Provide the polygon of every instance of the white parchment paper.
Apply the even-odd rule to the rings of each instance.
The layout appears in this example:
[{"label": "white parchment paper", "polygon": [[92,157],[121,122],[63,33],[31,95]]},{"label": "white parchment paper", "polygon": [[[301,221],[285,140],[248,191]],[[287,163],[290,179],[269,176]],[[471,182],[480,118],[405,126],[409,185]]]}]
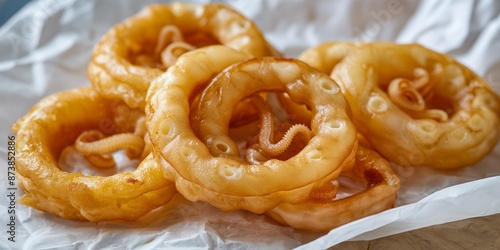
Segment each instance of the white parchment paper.
[{"label": "white parchment paper", "polygon": [[[0,199],[0,249],[173,249],[185,247],[203,249],[221,248],[254,249],[326,248],[347,240],[367,240],[433,225],[474,217],[500,213],[500,145],[479,164],[457,171],[445,172],[424,168],[404,168],[393,166],[403,180],[396,208],[348,224],[323,234],[300,231],[278,225],[264,216],[241,211],[226,214],[202,202],[190,203],[178,195],[174,201],[133,223],[86,223],[69,221],[17,204],[15,210],[16,221],[15,243],[8,241],[9,205],[7,194],[7,136],[12,134],[9,126],[27,112],[29,108],[43,97],[60,91],[89,85],[85,72],[93,46],[108,29],[154,1],[110,0],[46,0],[31,2],[0,28],[0,152],[0,186],[3,195]],[[366,1],[358,0],[313,1],[297,0],[229,0],[225,1],[254,20],[275,47],[289,57],[296,56],[306,48],[331,40],[417,42],[437,51],[450,54],[488,80],[496,91],[500,94],[500,2],[493,0],[472,1],[466,0],[429,1],[389,0]],[[19,188],[15,193],[18,198],[23,194]]]}]

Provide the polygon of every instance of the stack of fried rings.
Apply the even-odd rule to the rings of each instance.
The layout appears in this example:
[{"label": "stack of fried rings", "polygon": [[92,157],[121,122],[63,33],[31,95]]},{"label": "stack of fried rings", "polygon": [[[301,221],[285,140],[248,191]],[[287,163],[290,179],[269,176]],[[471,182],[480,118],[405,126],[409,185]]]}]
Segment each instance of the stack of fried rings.
[{"label": "stack of fried rings", "polygon": [[[21,187],[27,192],[19,202],[65,218],[94,221],[133,220],[168,202],[176,191],[191,201],[205,201],[225,211],[243,209],[257,213],[265,213],[281,223],[308,230],[325,231],[365,216],[383,211],[395,205],[399,181],[387,162],[375,150],[396,163],[413,166],[424,165],[439,168],[456,168],[477,162],[489,152],[495,144],[498,136],[499,99],[482,79],[452,59],[415,45],[327,43],[305,52],[299,60],[262,57],[277,55],[250,21],[226,7],[219,5],[172,4],[153,6],[110,31],[96,47],[88,73],[94,89],[83,88],[54,95],[43,100],[13,126],[13,130],[19,135],[18,170]],[[108,136],[136,131],[144,108],[146,112],[147,135],[144,144],[151,142],[152,153],[142,161],[136,171],[122,173],[108,177],[85,176],[80,173],[65,173],[58,168],[56,159],[86,131],[95,129],[107,131]],[[246,102],[245,108],[257,110],[260,128],[256,140],[248,139],[246,148],[240,146],[228,135],[234,119],[248,121],[251,113],[234,111],[240,102]],[[345,198],[335,198],[342,184],[336,180],[339,176],[362,181],[367,186],[364,191]],[[276,126],[277,118],[271,111],[266,94],[273,91],[291,119]],[[138,110],[129,115],[115,112],[112,105],[117,99]],[[387,140],[388,130],[396,123],[404,125],[397,131],[406,136],[400,140]],[[164,38],[179,46],[181,54],[163,47]],[[434,156],[455,154],[468,153],[458,161]],[[361,132],[371,145],[359,142],[357,132]],[[414,145],[419,150],[409,152],[405,145]],[[463,142],[464,147],[449,144],[457,140]],[[131,149],[125,140],[120,148]],[[190,43],[195,46],[182,46],[178,43]],[[158,13],[166,13],[163,21]],[[61,140],[51,140],[62,134]],[[286,154],[293,148],[297,153]],[[146,146],[143,155],[150,153]],[[108,153],[95,150],[98,155]],[[397,158],[390,152],[399,152]],[[61,187],[69,193],[59,192]]]},{"label": "stack of fried rings", "polygon": [[[297,60],[265,58],[251,59],[244,64],[233,64],[244,59],[243,54],[223,46],[211,46],[194,51],[180,58],[178,62],[163,75],[153,81],[148,95],[146,112],[148,117],[148,129],[157,161],[164,166],[175,180],[178,191],[191,201],[202,200],[225,211],[244,209],[257,213],[261,213],[283,202],[298,203],[306,200],[312,190],[337,177],[344,168],[349,168],[353,163],[357,145],[356,131],[349,117],[349,109],[337,85],[326,75]],[[227,135],[229,121],[233,107],[246,96],[261,90],[284,90],[294,98],[309,105],[315,115],[311,123],[311,128],[314,136],[303,150],[287,161],[271,160],[259,165],[246,163],[240,159],[235,145]],[[216,87],[215,93],[221,94],[211,99],[214,103],[207,104],[207,109],[200,112],[197,118],[207,139],[207,146],[197,137],[188,122],[190,113],[190,97],[196,95],[195,90],[202,89],[218,72],[211,85]],[[220,150],[226,157],[213,157],[213,150]],[[231,87],[227,93],[218,86]],[[203,106],[206,102],[203,96],[200,102]],[[328,147],[336,150],[327,151]]]},{"label": "stack of fried rings", "polygon": [[[226,172],[227,167],[220,163],[219,166],[225,167],[223,171],[219,171],[219,175],[233,181],[241,180],[247,175],[263,174],[258,172],[272,166],[272,170],[278,172],[279,176],[269,174],[277,183],[280,179],[294,178],[297,182],[292,183],[301,185],[302,177],[308,179],[308,175],[321,176],[317,171],[320,164],[327,163],[321,170],[327,170],[328,164],[335,165],[329,157],[337,158],[344,148],[350,149],[345,136],[350,134],[350,123],[343,114],[350,109],[344,106],[339,87],[324,75],[300,61],[291,59],[257,58],[234,64],[215,77],[205,89],[191,120],[191,125],[212,155],[233,159],[234,162],[224,161],[232,167],[229,176]],[[365,145],[357,148],[354,165],[341,165],[342,175],[361,180],[366,183],[366,190],[343,199],[332,200],[333,196],[321,194],[323,192],[330,192],[329,185],[338,178],[338,172],[334,175],[329,174],[329,181],[308,192],[307,200],[297,196],[291,202],[285,201],[266,211],[268,215],[280,222],[297,228],[318,231],[326,231],[354,220],[389,209],[394,206],[397,191],[399,187],[399,180],[390,167],[389,163]],[[312,109],[311,129],[314,136],[300,152],[283,162],[271,158],[266,160],[259,166],[246,163],[240,164],[238,148],[228,135],[228,127],[231,110],[221,107],[233,107],[241,100],[263,90],[270,91],[284,90],[297,104],[305,104]],[[225,210],[237,208],[249,209],[258,209],[254,203],[250,208],[247,204],[233,203],[231,208],[215,199],[197,196],[188,198],[198,198],[209,202],[213,205]],[[213,106],[220,106],[222,111],[216,114],[209,111]],[[230,190],[223,179],[215,184],[224,185],[227,194]],[[265,123],[261,123],[261,131],[272,130]],[[174,169],[179,163],[175,162],[168,168],[178,176]],[[324,133],[331,137],[327,143],[322,138]],[[326,106],[316,99],[324,99],[330,104]],[[254,184],[257,185],[268,185],[263,188],[271,186],[268,182]],[[194,159],[202,156],[189,155]],[[293,171],[292,175],[287,174],[287,170]],[[264,175],[257,180],[267,179]],[[299,167],[293,164],[299,161]],[[171,85],[162,87],[170,89]],[[234,204],[242,204],[235,208]],[[154,93],[161,93],[160,89]],[[341,98],[335,100],[336,95]],[[174,145],[178,142],[170,142]],[[267,189],[268,193],[273,192]]]},{"label": "stack of fried rings", "polygon": [[[265,39],[253,22],[227,6],[218,4],[199,5],[184,3],[175,3],[168,5],[151,5],[139,14],[112,28],[96,46],[88,70],[88,77],[94,89],[79,89],[57,94],[43,100],[12,127],[18,135],[20,145],[18,155],[17,169],[21,185],[26,193],[18,202],[68,219],[98,221],[121,220],[134,220],[167,203],[175,191],[173,183],[164,178],[160,167],[149,157],[141,163],[137,170],[131,173],[124,173],[108,177],[84,176],[80,173],[66,173],[58,168],[57,159],[65,157],[66,148],[75,144],[80,153],[89,153],[86,159],[96,159],[101,167],[114,167],[114,160],[109,156],[110,149],[132,149],[139,150],[147,144],[141,155],[147,156],[149,138],[136,140],[143,134],[134,135],[139,129],[130,125],[138,123],[145,104],[144,99],[151,80],[164,72],[146,62],[160,60],[155,53],[169,52],[170,45],[177,45],[181,42],[196,47],[220,43],[238,50],[247,57],[278,55]],[[129,106],[124,115],[118,107],[123,100]],[[107,137],[96,141],[92,136]],[[242,112],[244,118],[250,112]],[[69,192],[58,192],[62,188]]]},{"label": "stack of fried rings", "polygon": [[145,108],[145,96],[151,81],[165,71],[158,66],[169,66],[161,64],[161,52],[168,49],[168,43],[172,42],[176,44],[183,42],[184,46],[199,47],[212,44],[222,44],[254,57],[269,56],[277,56],[278,54],[267,42],[260,31],[253,22],[229,7],[221,4],[212,4],[200,5],[180,2],[167,5],[162,4],[152,5],[144,9],[137,15],[115,26],[109,31],[104,36],[95,47],[92,58],[88,68],[88,77],[92,85],[99,93],[108,98],[118,98],[123,100],[132,108]]}]

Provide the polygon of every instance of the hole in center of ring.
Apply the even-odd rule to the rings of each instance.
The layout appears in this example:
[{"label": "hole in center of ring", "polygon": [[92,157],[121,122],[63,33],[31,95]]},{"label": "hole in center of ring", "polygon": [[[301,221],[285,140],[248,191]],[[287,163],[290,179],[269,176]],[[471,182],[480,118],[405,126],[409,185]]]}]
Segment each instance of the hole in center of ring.
[{"label": "hole in center of ring", "polygon": [[229,152],[229,146],[226,144],[222,142],[217,142],[215,145],[218,150],[222,152],[227,153]]}]

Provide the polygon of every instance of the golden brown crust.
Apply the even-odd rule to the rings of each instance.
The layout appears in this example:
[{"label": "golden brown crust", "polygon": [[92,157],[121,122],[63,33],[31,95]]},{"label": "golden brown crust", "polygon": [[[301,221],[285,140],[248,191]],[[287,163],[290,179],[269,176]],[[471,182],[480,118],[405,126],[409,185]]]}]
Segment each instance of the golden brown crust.
[{"label": "golden brown crust", "polygon": [[[107,134],[120,133],[125,126],[120,126],[120,119],[114,119],[118,115],[113,108],[113,101],[103,99],[94,90],[87,88],[81,88],[52,95],[43,99],[37,104],[23,117],[14,126],[18,142],[16,167],[21,186],[26,192],[19,202],[64,218],[79,220],[102,221],[125,220],[134,220],[154,209],[168,202],[176,191],[173,183],[165,179],[162,168],[149,157],[140,164],[136,171],[120,173],[109,177],[95,176],[86,176],[81,173],[71,173],[62,171],[58,166],[58,158],[65,147],[71,145],[82,132],[93,129],[99,129]],[[130,116],[131,111],[121,115],[134,119],[134,115]]]},{"label": "golden brown crust", "polygon": [[[154,81],[148,93],[148,105],[146,111],[149,123],[149,131],[157,161],[172,164],[167,168],[175,179],[178,190],[189,200],[204,200],[224,210],[246,209],[254,212],[261,213],[283,201],[298,202],[307,198],[311,190],[325,179],[337,176],[345,165],[351,165],[357,144],[356,133],[348,115],[348,107],[334,82],[327,76],[297,60],[265,58],[251,59],[240,64],[234,64],[249,58],[241,53],[222,46],[210,46],[184,54],[177,63],[164,74]],[[227,135],[227,130],[233,107],[246,96],[257,91],[280,89],[289,91],[298,101],[310,104],[315,108],[315,117],[312,124],[312,130],[315,136],[302,152],[288,161],[270,160],[263,164],[255,165],[245,163],[240,159],[236,149],[227,144],[231,154],[227,153],[225,157],[215,157],[210,152],[218,147],[209,141],[207,147],[195,134],[191,126],[200,126],[201,135],[212,136]],[[194,122],[188,123],[190,108],[189,96],[209,82],[215,89],[212,93],[231,93],[210,98],[214,103],[202,101]],[[341,141],[344,146],[328,152],[326,144],[334,144]],[[203,130],[204,125],[217,130],[210,132]],[[306,167],[314,162],[315,172]],[[217,127],[209,121],[215,121],[223,127]],[[218,87],[225,88],[222,92],[218,92]],[[202,98],[209,93],[205,91]]]},{"label": "golden brown crust", "polygon": [[388,162],[374,151],[360,146],[356,155],[356,163],[352,169],[343,173],[343,175],[353,178],[361,179],[366,183],[366,187],[363,191],[341,199],[325,201],[319,201],[312,199],[308,201],[297,205],[287,204],[281,204],[275,208],[269,210],[266,214],[282,224],[289,225],[295,228],[316,231],[328,231],[342,225],[383,211],[392,208],[395,204],[397,191],[399,190],[400,184],[399,178],[393,172]]},{"label": "golden brown crust", "polygon": [[[264,56],[274,56],[279,54],[269,45],[260,31],[253,22],[234,10],[225,5],[219,4],[210,4],[200,5],[188,3],[174,3],[170,4],[157,4],[148,6],[138,14],[115,26],[109,30],[95,47],[87,74],[93,86],[104,96],[108,98],[119,98],[123,100],[131,107],[138,107],[143,108],[145,104],[145,95],[152,80],[161,74],[164,70],[134,63],[139,56],[153,56],[161,31],[166,26],[173,26],[179,29],[186,38],[187,42],[196,42],[195,46],[206,45],[204,38],[210,40],[209,44],[214,41],[255,57]],[[199,41],[201,36],[203,41]]]}]

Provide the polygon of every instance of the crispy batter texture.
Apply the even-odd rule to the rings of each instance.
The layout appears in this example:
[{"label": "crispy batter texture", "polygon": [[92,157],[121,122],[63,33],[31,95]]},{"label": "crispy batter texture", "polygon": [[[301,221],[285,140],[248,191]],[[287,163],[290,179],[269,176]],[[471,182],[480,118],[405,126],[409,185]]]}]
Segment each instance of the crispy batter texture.
[{"label": "crispy batter texture", "polygon": [[297,205],[287,204],[281,204],[275,208],[269,210],[266,214],[282,224],[291,226],[295,228],[316,231],[327,231],[350,222],[378,213],[391,208],[395,205],[396,195],[400,185],[399,179],[390,167],[389,163],[378,154],[376,152],[359,145],[356,157],[356,163],[352,169],[342,173],[343,176],[360,179],[366,183],[366,189],[359,193],[340,199],[325,201],[319,201],[312,199],[308,201]]},{"label": "crispy batter texture", "polygon": [[[408,166],[426,166],[443,169],[450,169],[468,166],[481,160],[491,151],[498,139],[500,100],[484,80],[449,56],[437,53],[416,44],[404,45],[385,43],[355,44],[328,42],[303,52],[298,58],[326,73],[331,73],[332,77],[340,86],[353,111],[355,123],[359,130],[378,152],[391,161]],[[308,111],[281,96],[280,102],[288,109],[299,115],[297,119],[307,120]]]},{"label": "crispy batter texture", "polygon": [[[401,45],[389,43],[374,43],[365,45],[351,53],[335,67],[332,77],[340,86],[353,111],[354,120],[359,130],[376,150],[389,160],[406,166],[426,166],[443,169],[450,169],[468,166],[479,161],[491,151],[498,140],[500,105],[499,98],[490,87],[486,81],[449,56],[435,52],[417,44]],[[398,84],[395,94],[397,98],[392,98],[387,92],[394,84]],[[407,79],[411,82],[400,86],[399,79]]]},{"label": "crispy batter texture", "polygon": [[[178,56],[178,52],[174,52],[170,49],[166,49],[163,56],[156,55],[164,49],[157,46],[169,38],[174,42],[180,39],[187,43],[175,48],[194,48],[185,45],[190,43],[195,47],[199,47],[217,43],[225,45],[243,52],[254,57],[279,55],[276,51],[268,44],[260,31],[254,23],[236,11],[225,5],[219,4],[210,4],[200,5],[188,3],[174,3],[170,4],[158,4],[149,6],[138,14],[115,26],[107,32],[95,47],[87,72],[91,83],[105,97],[124,100],[131,107],[145,108],[145,96],[151,81],[165,71],[154,66],[161,65],[161,57],[169,66]],[[175,35],[177,31],[169,32],[161,32],[166,27],[173,27],[182,33]],[[174,35],[164,35],[165,33]]]},{"label": "crispy batter texture", "polygon": [[17,121],[13,128],[18,140],[16,169],[21,185],[26,194],[20,198],[19,203],[39,209],[61,217],[75,220],[104,221],[113,221],[118,220],[129,221],[137,219],[154,209],[167,203],[176,192],[174,183],[165,179],[162,168],[155,162],[151,156],[142,161],[135,172],[124,172],[109,177],[95,176],[85,176],[80,173],[69,173],[60,170],[57,164],[57,160],[67,146],[72,145],[82,132],[97,129],[108,135],[125,132],[134,132],[134,127],[125,124],[134,124],[138,117],[133,110],[129,112],[121,112],[114,101],[103,99],[94,90],[87,88],[80,88],[56,94],[45,98],[35,105],[24,117]]},{"label": "crispy batter texture", "polygon": [[[226,211],[240,209],[261,213],[283,202],[297,203],[306,199],[313,188],[338,175],[344,165],[353,164],[357,145],[356,132],[348,114],[349,107],[342,96],[338,87],[330,78],[297,60],[276,59],[268,58],[249,60],[239,64],[233,64],[249,58],[227,47],[211,46],[184,54],[174,66],[153,82],[148,94],[148,105],[146,109],[150,135],[156,159],[165,166],[176,181],[177,188],[189,201],[203,200]],[[312,123],[312,131],[315,135],[303,151],[288,161],[271,160],[259,165],[248,164],[241,159],[234,144],[228,136],[228,124],[235,106],[245,97],[261,90],[286,90],[299,102],[305,103],[311,106],[315,117]],[[197,111],[190,124],[190,97],[197,94],[195,90],[202,89],[209,81],[213,81],[202,95]],[[207,135],[201,141],[195,134],[191,126],[200,128],[200,135]],[[224,151],[224,157],[215,157],[211,154],[220,154],[221,145],[227,147]],[[208,94],[217,96],[205,99]]]}]

